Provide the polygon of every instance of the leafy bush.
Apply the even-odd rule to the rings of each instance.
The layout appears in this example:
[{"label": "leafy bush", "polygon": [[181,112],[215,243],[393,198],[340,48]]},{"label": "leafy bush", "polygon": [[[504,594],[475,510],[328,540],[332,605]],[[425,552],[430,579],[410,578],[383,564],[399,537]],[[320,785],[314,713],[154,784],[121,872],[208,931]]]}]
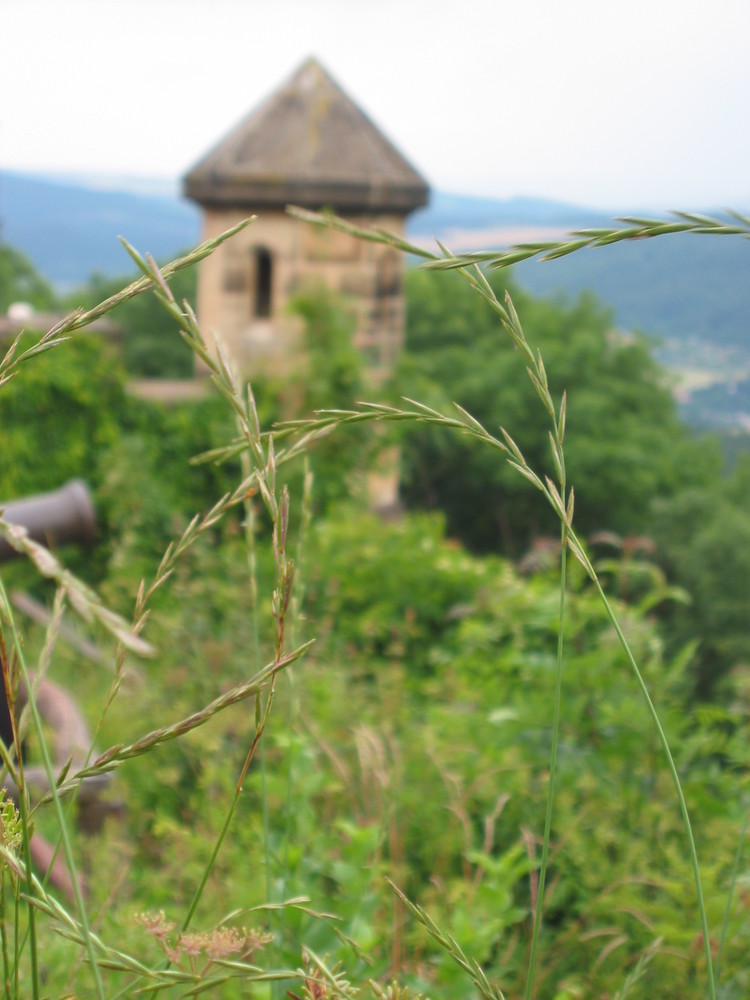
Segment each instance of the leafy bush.
[{"label": "leafy bush", "polygon": [[[0,418],[2,422],[4,458],[0,475],[0,496],[7,499],[56,488],[70,478],[85,476],[96,487],[102,474],[101,459],[117,442],[126,405],[124,373],[111,346],[95,335],[81,334],[62,351],[47,352],[20,368],[16,376],[3,386],[0,395]],[[22,350],[37,339],[33,334],[26,334],[20,345]]]}]

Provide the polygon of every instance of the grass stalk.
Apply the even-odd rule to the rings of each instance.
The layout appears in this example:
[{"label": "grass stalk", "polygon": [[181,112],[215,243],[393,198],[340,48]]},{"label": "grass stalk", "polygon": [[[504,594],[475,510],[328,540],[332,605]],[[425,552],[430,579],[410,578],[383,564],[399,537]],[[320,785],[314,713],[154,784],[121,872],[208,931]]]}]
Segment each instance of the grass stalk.
[{"label": "grass stalk", "polygon": [[466,973],[485,1000],[506,1000],[502,991],[496,986],[490,983],[481,968],[475,960],[469,958],[463,951],[455,938],[441,930],[430,915],[420,906],[411,901],[391,879],[386,876],[386,882],[405,908],[409,912],[424,926],[429,934],[450,956],[457,965]]},{"label": "grass stalk", "polygon": [[561,714],[565,609],[567,585],[567,553],[566,538],[567,528],[563,524],[561,554],[559,620],[557,643],[552,735],[543,843],[532,935],[525,992],[525,1000],[529,1000],[533,997],[536,972],[536,955],[542,928],[542,919],[555,791]]},{"label": "grass stalk", "polygon": [[19,992],[20,964],[20,943],[21,939],[20,928],[20,900],[16,893],[14,900],[14,964],[13,968],[14,990],[14,996],[18,998]]},{"label": "grass stalk", "polygon": [[204,868],[203,874],[180,927],[182,933],[188,930],[218,856],[231,824],[242,789],[241,785],[238,783],[223,822],[222,827],[214,842],[211,854]]},{"label": "grass stalk", "polygon": [[0,946],[2,950],[3,962],[3,979],[4,993],[6,1000],[10,1000],[10,970],[11,968],[8,944],[8,930],[6,920],[6,875],[4,871],[0,874]]},{"label": "grass stalk", "polygon": [[[303,597],[299,569],[303,564],[303,548],[312,517],[311,505],[313,478],[306,456],[301,505],[301,522],[298,536],[296,555],[297,572],[295,578],[296,585],[292,603],[292,614],[290,620],[290,632],[293,644],[296,640],[296,629]],[[291,839],[291,819],[293,811],[294,759],[295,749],[294,740],[290,738],[286,759],[286,790],[284,812],[284,832],[281,897],[286,897],[289,878],[289,854]],[[289,706],[287,726],[289,734],[294,734],[297,721],[297,705],[294,672],[288,671]],[[286,909],[281,910],[279,920],[279,958],[283,952],[286,929]],[[272,988],[276,994],[276,985]]]},{"label": "grass stalk", "polygon": [[[30,850],[30,840],[32,835],[30,825],[26,790],[22,783],[19,787],[19,810],[23,832],[23,848],[25,871],[25,878],[27,897],[33,892],[32,877],[32,866]],[[38,949],[36,929],[36,915],[33,907],[27,903],[26,907],[28,922],[27,932],[29,944],[31,981],[33,1000],[38,1000],[39,994]],[[15,965],[16,994],[18,985],[20,962],[20,957],[23,949],[20,931],[20,901],[17,897],[15,909],[15,942],[16,946]]]},{"label": "grass stalk", "polygon": [[[3,613],[11,628],[14,649],[21,675],[27,690],[29,707],[38,741],[44,769],[48,780],[66,864],[71,877],[75,901],[81,924],[84,944],[91,966],[96,992],[100,1000],[105,1000],[105,994],[94,947],[66,819],[44,733],[44,729],[26,663],[22,644],[14,620],[4,583],[0,579],[0,599],[3,605]],[[30,844],[25,788],[19,788],[19,800],[25,833],[24,840],[27,871],[27,889],[30,898],[33,894]],[[35,926],[33,906],[29,905],[30,949],[34,997],[38,997],[39,979]]]},{"label": "grass stalk", "polygon": [[[2,669],[2,682],[10,717],[13,736],[13,746],[17,767],[15,767],[8,751],[4,746],[0,746],[4,766],[13,777],[19,794],[19,815],[21,820],[22,836],[21,848],[24,856],[26,885],[30,888],[31,859],[30,854],[30,832],[25,782],[23,778],[23,755],[21,749],[21,741],[15,713],[15,679],[12,675],[11,662],[2,629],[0,629],[0,661]],[[17,997],[20,962],[20,958],[26,938],[22,938],[20,931],[20,906],[19,893],[16,889],[14,893],[14,952],[13,977],[15,989],[13,995]],[[29,920],[27,932],[30,937],[32,980],[35,991],[38,987],[35,974],[36,966],[36,934],[34,913],[29,909]],[[9,606],[7,612],[7,622],[16,641],[18,639]],[[6,988],[9,991],[9,966],[6,960],[4,965]],[[3,931],[5,930],[4,909],[3,907]],[[3,874],[3,896],[5,879]],[[3,951],[4,957],[6,952],[5,946]]]},{"label": "grass stalk", "polygon": [[[256,668],[260,665],[260,617],[256,543],[256,513],[252,497],[244,497],[243,504],[245,513],[244,520],[244,531],[249,580],[253,654]],[[268,802],[267,771],[267,764],[264,739],[262,740],[258,750],[261,781],[261,811],[265,866],[264,874],[266,903],[271,903],[271,863],[270,822]],[[241,456],[243,479],[247,480],[252,472],[246,450]],[[272,995],[276,995],[277,983],[272,983],[271,987]]]},{"label": "grass stalk", "polygon": [[737,212],[728,212],[732,221],[692,213],[678,212],[669,213],[669,219],[634,217],[622,217],[616,220],[621,226],[573,231],[568,239],[513,244],[508,249],[452,254],[440,244],[442,256],[409,242],[383,229],[359,227],[330,213],[318,213],[292,206],[288,211],[293,216],[316,225],[335,229],[368,241],[384,244],[423,259],[422,268],[441,270],[464,269],[483,264],[494,269],[501,269],[532,258],[548,261],[590,248],[681,233],[735,236],[750,239],[750,217]]},{"label": "grass stalk", "polygon": [[[587,558],[584,563],[595,587],[610,622],[615,631],[644,700],[653,725],[657,733],[677,797],[683,824],[694,881],[702,933],[708,983],[708,992],[710,1000],[716,1000],[716,990],[707,916],[700,869],[690,817],[681,783],[668,740],[646,684],[617,618],[596,574]],[[571,531],[571,540],[576,547],[575,554],[579,556],[582,551],[580,544]]]},{"label": "grass stalk", "polygon": [[744,842],[750,818],[750,813],[746,812],[735,855],[729,890],[724,914],[715,967],[715,974],[717,985],[720,979],[720,969],[731,910],[732,902],[744,846]]}]

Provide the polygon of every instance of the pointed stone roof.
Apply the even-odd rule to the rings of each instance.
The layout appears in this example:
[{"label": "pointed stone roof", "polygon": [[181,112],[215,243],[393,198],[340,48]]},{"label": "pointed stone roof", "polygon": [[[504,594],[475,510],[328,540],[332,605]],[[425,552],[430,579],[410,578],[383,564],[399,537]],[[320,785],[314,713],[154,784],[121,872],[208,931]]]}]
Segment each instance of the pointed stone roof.
[{"label": "pointed stone roof", "polygon": [[185,175],[182,183],[185,195],[203,205],[217,205],[253,208],[278,207],[294,204],[315,209],[330,207],[341,212],[393,212],[404,214],[428,202],[427,183],[318,63],[310,57],[284,85],[244,119]]}]

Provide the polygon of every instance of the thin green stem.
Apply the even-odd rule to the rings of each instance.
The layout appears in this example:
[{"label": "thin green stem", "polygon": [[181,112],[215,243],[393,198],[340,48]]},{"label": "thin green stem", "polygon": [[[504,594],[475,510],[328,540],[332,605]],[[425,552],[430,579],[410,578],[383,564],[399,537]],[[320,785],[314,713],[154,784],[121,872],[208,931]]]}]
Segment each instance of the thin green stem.
[{"label": "thin green stem", "polygon": [[20,959],[20,903],[17,893],[14,898],[14,968],[13,972],[14,980],[14,996],[18,997],[19,993]]},{"label": "thin green stem", "polygon": [[6,1000],[10,999],[10,958],[8,948],[8,940],[5,911],[6,901],[6,875],[4,871],[0,874],[0,940],[2,948],[3,962],[3,979],[4,991]]},{"label": "thin green stem", "polygon": [[[38,739],[40,752],[48,782],[60,833],[66,864],[71,877],[74,896],[80,919],[86,950],[90,961],[97,994],[101,1000],[105,1000],[104,990],[74,857],[64,810],[58,789],[40,715],[26,663],[20,636],[13,620],[10,603],[2,580],[0,580],[0,598],[4,606],[4,613],[11,627],[13,642],[22,677],[27,689],[29,707]],[[38,995],[39,983],[34,915],[34,907],[29,905],[30,942],[32,966],[32,983],[35,999]],[[31,897],[33,893],[32,872],[29,842],[30,838],[27,834],[24,839],[27,869],[27,891]],[[26,810],[24,789],[18,789],[22,819]],[[24,818],[24,827],[28,835],[27,823]]]},{"label": "thin green stem", "polygon": [[744,842],[750,818],[750,813],[746,812],[736,852],[728,896],[723,920],[715,970],[716,982],[719,983],[720,973],[720,968],[724,945],[729,921],[734,890],[739,870],[740,863],[743,851]]},{"label": "thin green stem", "polygon": [[[291,826],[294,779],[294,763],[295,745],[293,737],[296,730],[297,718],[297,704],[294,673],[289,670],[288,675],[289,702],[288,731],[291,737],[287,751],[286,792],[284,823],[284,846],[282,872],[281,899],[286,898],[289,879],[289,860],[291,837]],[[307,456],[305,456],[301,510],[301,521],[296,553],[297,561],[296,585],[292,603],[292,613],[290,621],[290,633],[293,645],[297,637],[296,629],[303,597],[303,585],[300,581],[301,571],[304,567],[303,552],[304,544],[312,517],[311,504],[313,477]],[[280,914],[279,940],[282,951],[286,930],[286,908]],[[284,951],[279,952],[280,961]]]},{"label": "thin green stem", "polygon": [[[217,858],[231,825],[242,790],[242,781],[259,739],[257,731],[256,736],[244,763],[241,777],[236,785],[234,795],[228,809],[221,829],[214,843],[211,855],[204,868],[201,880],[194,894],[180,928],[180,933],[185,933],[188,929],[204,891]],[[164,984],[153,991],[155,996],[168,984]],[[165,971],[172,963],[168,959],[163,967]],[[268,712],[268,707],[262,724],[264,727]],[[268,699],[272,697],[271,692]]]},{"label": "thin green stem", "polygon": [[555,686],[554,699],[552,740],[544,833],[533,928],[525,993],[525,1000],[532,998],[536,971],[536,954],[541,933],[543,904],[547,872],[556,780],[562,696],[562,681],[564,654],[564,629],[567,582],[567,525],[563,524],[561,535],[561,553],[559,615]]},{"label": "thin green stem", "polygon": [[[243,501],[245,516],[244,523],[246,548],[250,586],[253,654],[257,671],[261,662],[260,646],[259,595],[255,537],[256,529],[256,511],[251,497],[246,497]],[[268,798],[267,763],[265,747],[265,741],[261,740],[259,748],[259,758],[261,782],[261,808],[265,869],[264,873],[266,902],[270,904],[272,895],[271,880],[271,843]],[[251,474],[251,466],[246,449],[241,455],[241,463],[243,480],[247,481]],[[272,981],[271,993],[274,998],[278,992],[278,984]],[[272,950],[269,948],[269,964],[272,964]]]},{"label": "thin green stem", "polygon": [[204,869],[203,874],[180,928],[181,933],[186,932],[190,924],[214,866],[219,853],[232,821],[241,792],[241,785],[238,784],[218,836],[215,841],[211,855]]},{"label": "thin green stem", "polygon": [[[26,791],[25,787],[19,787],[19,809],[24,833],[23,840],[23,847],[26,876],[25,882],[27,894],[31,895],[33,890],[32,873],[32,866],[30,850],[30,841],[32,834],[30,829]],[[26,906],[28,917],[28,926],[27,931],[29,940],[31,969],[31,979],[34,1000],[38,1000],[39,993],[38,959],[36,929],[36,916],[34,907],[30,903]],[[16,915],[16,977],[18,975],[20,952],[19,947],[18,918],[18,905]]]},{"label": "thin green stem", "polygon": [[[235,793],[228,810],[221,830],[216,840],[210,857],[205,868],[199,885],[194,895],[181,927],[183,933],[187,930],[200,900],[224,840],[231,824],[238,801],[242,791],[244,780],[255,752],[265,729],[273,700],[276,678],[275,673],[271,679],[265,707],[259,720],[256,724],[256,731],[251,745],[246,757],[238,780],[235,789]],[[260,690],[256,696],[256,701],[262,697]]]},{"label": "thin green stem", "polygon": [[[249,767],[266,727],[274,697],[276,680],[275,670],[271,677],[265,707],[261,708],[262,690],[256,694],[256,725],[255,734],[247,754],[237,782],[234,795],[200,882],[181,927],[181,932],[185,932],[189,926],[231,824]],[[280,580],[278,594],[282,592],[285,582],[284,571],[286,564],[282,558],[286,531],[284,521],[286,508],[283,502],[280,508],[276,503],[274,493],[266,487],[265,472],[259,477],[259,486],[266,489],[268,497],[268,505],[275,515],[274,526],[278,557],[277,561]],[[277,616],[277,636],[275,666],[281,664],[283,656],[283,628],[286,606],[280,604]],[[272,449],[269,443],[269,454]]]},{"label": "thin green stem", "polygon": [[[11,676],[11,665],[4,635],[0,629],[0,657],[2,661],[2,682],[6,701],[11,721],[13,740],[13,748],[17,763],[17,772],[14,776],[18,790],[19,812],[23,834],[22,845],[25,867],[25,879],[27,894],[32,892],[32,874],[30,848],[31,830],[29,822],[27,791],[24,777],[23,758],[20,735],[15,716],[15,678]],[[27,934],[30,941],[32,976],[32,987],[36,998],[38,991],[36,933],[35,914],[32,907],[27,903],[28,919]],[[15,991],[17,996],[20,955],[23,949],[19,932],[19,896],[17,891],[14,895],[15,910],[14,957]],[[0,580],[0,593],[4,600],[1,610],[13,637],[14,651],[18,643],[18,635],[11,611]],[[13,770],[8,752],[3,745],[2,753],[4,766],[13,774]]]},{"label": "thin green stem", "polygon": [[[716,991],[707,917],[700,870],[695,842],[688,810],[681,783],[666,735],[642,675],[633,656],[631,649],[596,574],[590,564],[587,568],[608,617],[616,633],[645,702],[658,736],[676,792],[686,835],[698,902],[707,970],[709,993],[710,1000],[716,1000]],[[576,544],[580,550],[580,543],[575,539]]]}]

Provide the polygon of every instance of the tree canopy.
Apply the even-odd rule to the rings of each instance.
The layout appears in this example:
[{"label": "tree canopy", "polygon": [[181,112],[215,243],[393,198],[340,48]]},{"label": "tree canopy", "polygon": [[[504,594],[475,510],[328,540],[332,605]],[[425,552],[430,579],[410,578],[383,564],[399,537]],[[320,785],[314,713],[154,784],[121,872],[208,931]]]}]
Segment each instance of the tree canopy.
[{"label": "tree canopy", "polygon": [[55,296],[51,287],[39,274],[32,263],[19,251],[7,245],[0,245],[0,313],[6,313],[10,305],[16,302],[24,302],[40,310],[52,309],[55,305]]},{"label": "tree canopy", "polygon": [[[489,276],[498,297],[509,290],[531,346],[542,351],[554,399],[567,392],[566,452],[568,479],[576,489],[576,522],[582,534],[606,529],[625,535],[647,531],[653,499],[705,482],[721,472],[721,455],[715,443],[697,444],[680,419],[663,370],[653,361],[646,338],[613,330],[611,312],[589,294],[574,301],[534,300],[503,273]],[[407,276],[408,313],[405,356],[400,374],[405,393],[444,409],[455,400],[493,433],[505,426],[535,470],[551,471],[552,459],[547,440],[547,419],[522,361],[484,301],[456,273],[413,270]],[[404,449],[403,495],[410,504],[444,510],[449,531],[477,551],[499,550],[518,556],[536,536],[556,533],[555,518],[529,484],[493,454],[433,428],[423,428],[407,437]]]}]

